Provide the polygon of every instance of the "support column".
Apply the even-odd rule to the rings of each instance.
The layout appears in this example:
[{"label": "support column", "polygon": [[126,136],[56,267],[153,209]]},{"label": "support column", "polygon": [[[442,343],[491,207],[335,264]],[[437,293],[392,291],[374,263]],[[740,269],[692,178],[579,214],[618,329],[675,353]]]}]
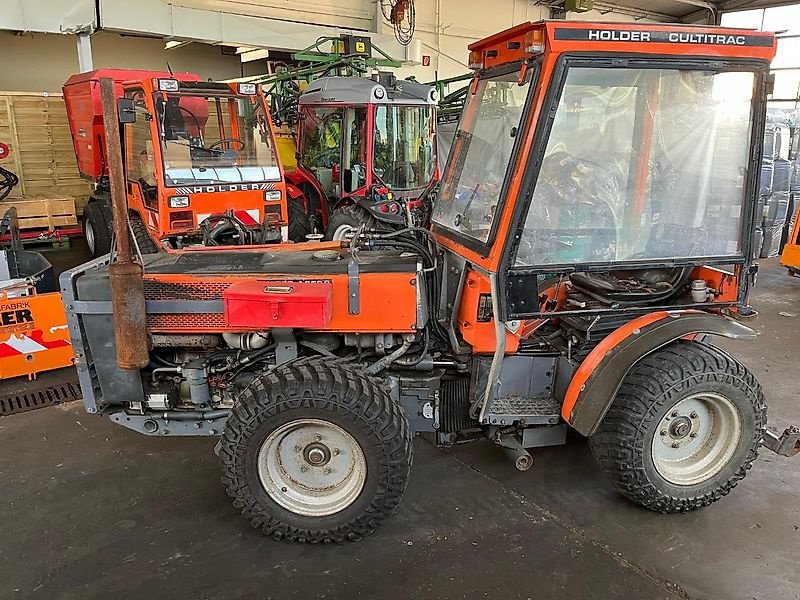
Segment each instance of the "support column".
[{"label": "support column", "polygon": [[92,50],[91,45],[90,32],[84,32],[76,34],[79,69],[79,72],[83,73],[93,70]]}]

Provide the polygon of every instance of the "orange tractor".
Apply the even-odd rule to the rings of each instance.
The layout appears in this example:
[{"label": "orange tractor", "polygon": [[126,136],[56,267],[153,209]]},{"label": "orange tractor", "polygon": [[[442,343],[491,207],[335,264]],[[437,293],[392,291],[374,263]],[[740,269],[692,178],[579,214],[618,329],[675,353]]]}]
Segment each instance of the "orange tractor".
[{"label": "orange tractor", "polygon": [[[317,542],[355,540],[371,532],[397,508],[409,478],[415,433],[428,432],[442,445],[489,438],[521,469],[531,468],[534,448],[562,444],[569,428],[587,437],[591,450],[615,487],[632,501],[657,512],[683,512],[707,506],[728,493],[746,475],[763,443],[784,456],[800,451],[797,431],[775,434],[766,429],[766,400],[756,377],[733,356],[713,344],[712,335],[748,340],[756,334],[734,318],[749,314],[748,293],[756,274],[750,249],[757,207],[760,152],[775,38],[772,34],[724,28],[558,21],[523,24],[471,45],[470,62],[475,73],[434,209],[432,229],[408,228],[389,233],[357,225],[350,239],[239,251],[235,256],[212,249],[145,256],[143,266],[122,255],[117,263],[96,260],[61,277],[86,409],[148,436],[215,436],[227,492],[255,527],[277,539]],[[135,274],[123,290],[119,283],[126,272]]]},{"label": "orange tractor", "polygon": [[[106,69],[71,76],[63,87],[64,96],[80,172],[98,184],[84,211],[84,233],[94,258],[110,251],[112,231],[107,149],[103,141],[105,126],[100,103],[99,80],[105,76],[114,80],[123,124],[121,136],[130,228],[140,253],[197,246],[250,245],[286,241],[290,238],[286,185],[276,146],[269,110],[258,85],[251,83],[232,84],[203,81],[197,75]],[[299,219],[307,220],[299,203]]]}]

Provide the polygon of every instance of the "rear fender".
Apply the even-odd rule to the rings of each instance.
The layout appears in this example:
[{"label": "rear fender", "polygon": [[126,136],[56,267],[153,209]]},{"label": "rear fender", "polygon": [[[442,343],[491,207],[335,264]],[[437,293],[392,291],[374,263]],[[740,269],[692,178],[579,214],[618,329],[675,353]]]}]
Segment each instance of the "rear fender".
[{"label": "rear fender", "polygon": [[716,314],[693,310],[681,311],[660,311],[637,318],[619,328],[600,342],[588,355],[576,370],[566,391],[562,408],[562,417],[582,435],[589,436],[593,434],[605,416],[625,377],[632,367],[645,356],[674,341],[695,334],[713,334],[735,339],[754,339],[756,334],[753,330],[733,320]]}]

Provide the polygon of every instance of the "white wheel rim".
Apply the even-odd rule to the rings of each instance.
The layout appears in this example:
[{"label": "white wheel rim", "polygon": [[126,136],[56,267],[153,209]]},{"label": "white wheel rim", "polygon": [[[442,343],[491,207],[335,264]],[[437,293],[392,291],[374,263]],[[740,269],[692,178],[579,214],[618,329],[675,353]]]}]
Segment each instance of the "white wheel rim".
[{"label": "white wheel rim", "polygon": [[95,237],[91,221],[87,220],[85,224],[85,232],[84,232],[88,247],[91,253],[95,253]]},{"label": "white wheel rim", "polygon": [[352,225],[348,224],[343,224],[337,227],[332,236],[332,241],[343,241],[351,239],[354,234],[355,229]]},{"label": "white wheel rim", "polygon": [[342,428],[330,422],[317,419],[299,419],[285,424],[273,431],[263,442],[258,455],[258,473],[262,484],[269,495],[277,504],[298,515],[317,517],[332,515],[345,509],[357,499],[363,489],[366,479],[367,467],[364,453],[354,438]]},{"label": "white wheel rim", "polygon": [[652,457],[657,472],[670,483],[681,486],[695,485],[708,480],[720,472],[729,462],[737,448],[742,435],[742,420],[739,411],[730,399],[715,393],[700,393],[684,398],[667,411],[654,433],[652,444]]}]

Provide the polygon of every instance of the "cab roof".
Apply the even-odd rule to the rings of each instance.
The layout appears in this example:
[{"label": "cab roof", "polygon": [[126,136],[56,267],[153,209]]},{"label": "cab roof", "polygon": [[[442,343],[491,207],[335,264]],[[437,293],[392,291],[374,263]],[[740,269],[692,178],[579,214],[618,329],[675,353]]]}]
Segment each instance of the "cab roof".
[{"label": "cab roof", "polygon": [[394,86],[385,86],[375,80],[364,77],[340,77],[336,76],[319,78],[309,83],[299,100],[299,105],[322,104],[391,104],[414,105],[436,105],[436,93],[434,88],[414,81],[397,80]]},{"label": "cab roof", "polygon": [[725,58],[747,58],[771,61],[777,49],[777,42],[774,33],[744,29],[694,25],[557,21],[526,22],[470,44],[470,64],[482,69],[517,61],[546,52],[560,53],[569,51],[580,52],[606,52],[688,56],[703,56]]}]

